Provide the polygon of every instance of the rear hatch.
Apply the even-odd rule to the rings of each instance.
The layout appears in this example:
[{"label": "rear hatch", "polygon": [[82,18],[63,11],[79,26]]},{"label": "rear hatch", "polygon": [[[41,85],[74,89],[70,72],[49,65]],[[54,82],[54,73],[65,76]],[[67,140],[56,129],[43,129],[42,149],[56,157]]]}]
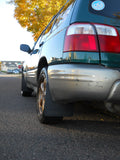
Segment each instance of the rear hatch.
[{"label": "rear hatch", "polygon": [[[71,20],[71,24],[74,25],[75,23],[80,25],[81,24],[80,30],[83,29],[83,28],[84,24],[89,25],[93,28],[91,29],[94,30],[94,34],[93,32],[92,35],[95,34],[96,45],[97,49],[96,50],[92,50],[89,52],[89,50],[86,50],[85,53],[83,49],[82,52],[82,53],[88,55],[87,59],[89,58],[90,60],[90,53],[92,54],[91,59],[94,59],[91,62],[99,63],[106,66],[110,67],[114,67],[116,68],[120,67],[120,1],[116,0],[77,0],[75,8],[73,12],[73,16]],[[90,32],[89,32],[87,32],[87,34],[89,33],[89,37],[90,36]],[[76,30],[78,30],[78,27],[76,27]],[[86,30],[85,32],[83,33],[86,34]],[[86,26],[84,27],[85,29],[86,27]],[[67,32],[70,33],[70,31]],[[99,57],[99,61],[98,59]]]}]

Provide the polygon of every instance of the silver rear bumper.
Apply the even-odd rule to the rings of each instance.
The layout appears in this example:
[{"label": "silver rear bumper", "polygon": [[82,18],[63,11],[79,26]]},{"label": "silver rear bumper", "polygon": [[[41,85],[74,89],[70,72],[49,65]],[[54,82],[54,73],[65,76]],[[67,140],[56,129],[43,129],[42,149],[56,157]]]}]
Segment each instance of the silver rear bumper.
[{"label": "silver rear bumper", "polygon": [[84,100],[89,101],[120,101],[120,72],[116,70],[106,68],[102,66],[98,65],[75,64],[63,64],[65,65],[60,64],[62,65],[57,65],[49,66],[48,69],[48,74],[49,86],[53,101],[60,101],[71,102]]}]

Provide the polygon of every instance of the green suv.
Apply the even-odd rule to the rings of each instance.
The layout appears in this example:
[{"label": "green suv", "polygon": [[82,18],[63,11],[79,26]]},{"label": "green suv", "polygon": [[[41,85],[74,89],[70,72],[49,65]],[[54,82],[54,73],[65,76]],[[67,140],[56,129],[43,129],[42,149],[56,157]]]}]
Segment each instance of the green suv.
[{"label": "green suv", "polygon": [[120,113],[120,43],[120,2],[117,0],[68,0],[57,14],[55,15],[39,37],[32,50],[28,45],[22,44],[20,47],[21,50],[29,53],[29,59],[23,64],[22,81],[22,85],[21,92],[23,96],[28,96],[33,92],[37,94],[37,111],[39,119],[42,123],[47,123],[61,119],[65,116],[72,116],[73,112],[73,103],[78,102],[100,102],[110,111]]}]

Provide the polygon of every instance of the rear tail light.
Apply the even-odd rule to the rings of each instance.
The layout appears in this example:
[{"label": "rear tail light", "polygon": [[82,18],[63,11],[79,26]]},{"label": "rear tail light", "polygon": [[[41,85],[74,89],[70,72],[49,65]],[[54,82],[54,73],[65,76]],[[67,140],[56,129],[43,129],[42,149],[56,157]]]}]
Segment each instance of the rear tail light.
[{"label": "rear tail light", "polygon": [[114,27],[105,25],[95,24],[95,25],[97,32],[99,41],[100,49],[101,52],[107,52],[120,53],[120,39],[118,31]]},{"label": "rear tail light", "polygon": [[[99,24],[75,23],[68,27],[66,34],[64,46],[64,52],[77,51],[84,51],[95,52],[99,51],[98,46],[99,46],[101,52],[110,52],[119,53],[120,51],[120,40],[118,31],[113,27],[111,26]],[[97,38],[98,35],[98,40]]]},{"label": "rear tail light", "polygon": [[64,52],[73,51],[98,51],[98,47],[96,41],[97,41],[95,32],[93,26],[90,24],[81,24],[75,23],[77,24],[73,24],[68,28],[65,39]]}]

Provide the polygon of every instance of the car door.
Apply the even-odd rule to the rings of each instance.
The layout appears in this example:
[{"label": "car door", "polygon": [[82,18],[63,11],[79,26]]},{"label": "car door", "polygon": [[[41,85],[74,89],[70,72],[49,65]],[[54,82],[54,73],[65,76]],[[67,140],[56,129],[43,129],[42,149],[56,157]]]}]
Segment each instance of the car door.
[{"label": "car door", "polygon": [[36,76],[37,74],[37,70],[39,59],[40,48],[39,45],[41,40],[41,36],[40,36],[34,46],[33,50],[30,54],[30,58],[28,66],[27,77],[27,79],[28,83],[29,83],[34,86],[38,85],[37,84],[37,80]]}]

